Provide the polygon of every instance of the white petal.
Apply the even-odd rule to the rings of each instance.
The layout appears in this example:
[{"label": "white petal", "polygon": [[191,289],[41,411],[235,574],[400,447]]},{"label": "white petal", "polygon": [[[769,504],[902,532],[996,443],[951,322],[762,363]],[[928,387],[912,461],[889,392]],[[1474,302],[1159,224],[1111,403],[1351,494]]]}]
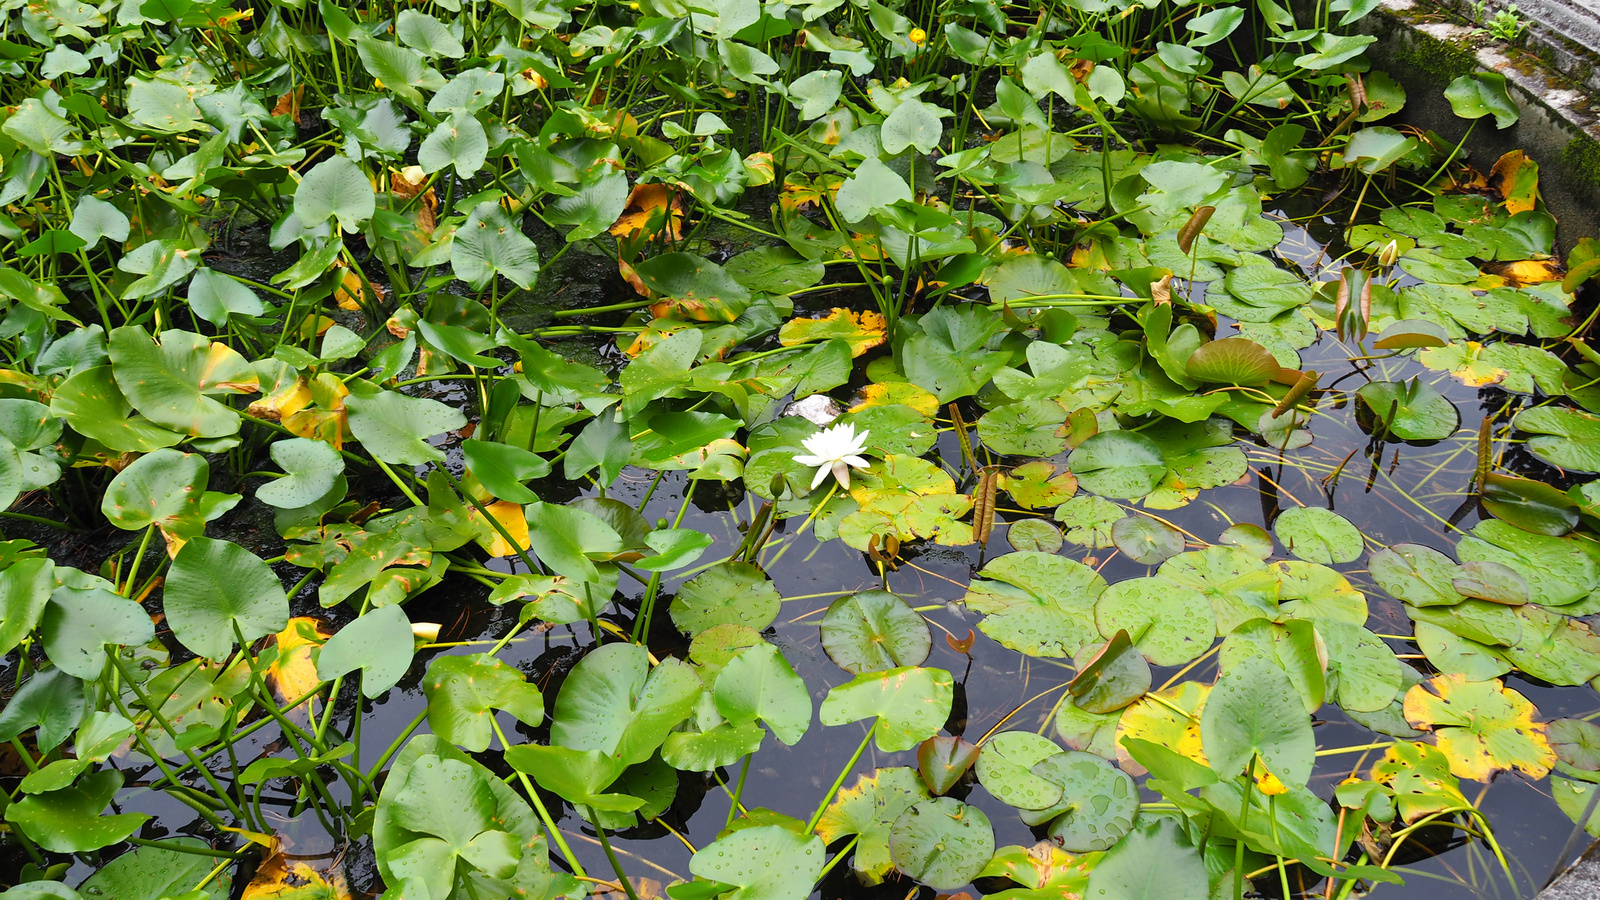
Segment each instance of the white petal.
[{"label": "white petal", "polygon": [[859,468],[867,468],[870,464],[868,460],[858,456],[851,455],[842,457],[842,461],[852,466]]},{"label": "white petal", "polygon": [[816,472],[811,486],[811,490],[815,490],[827,477],[830,473],[830,469],[824,464]]},{"label": "white petal", "polygon": [[818,466],[825,466],[831,463],[832,457],[825,456],[803,455],[797,455],[792,458],[798,464],[809,467]]}]

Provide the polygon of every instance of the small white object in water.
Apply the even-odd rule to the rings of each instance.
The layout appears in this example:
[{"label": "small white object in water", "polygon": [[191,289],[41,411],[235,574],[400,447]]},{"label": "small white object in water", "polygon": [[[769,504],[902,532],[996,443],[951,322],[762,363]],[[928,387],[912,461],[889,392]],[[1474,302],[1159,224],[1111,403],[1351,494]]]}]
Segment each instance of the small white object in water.
[{"label": "small white object in water", "polygon": [[819,426],[828,426],[842,414],[842,408],[838,402],[824,394],[814,394],[791,403],[783,412],[782,416],[799,416]]},{"label": "small white object in water", "polygon": [[846,423],[828,428],[802,441],[802,445],[811,455],[795,455],[794,461],[803,465],[819,467],[810,488],[815,490],[831,472],[842,487],[849,489],[849,467],[866,468],[869,464],[867,460],[858,455],[865,450],[865,441],[870,432],[864,431],[857,435],[853,423]]}]

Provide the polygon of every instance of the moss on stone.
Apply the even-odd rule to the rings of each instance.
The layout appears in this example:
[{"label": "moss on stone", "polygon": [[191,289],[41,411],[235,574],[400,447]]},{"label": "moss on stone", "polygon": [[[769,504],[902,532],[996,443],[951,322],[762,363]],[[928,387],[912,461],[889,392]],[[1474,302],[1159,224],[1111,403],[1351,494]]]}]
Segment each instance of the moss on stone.
[{"label": "moss on stone", "polygon": [[1474,49],[1469,46],[1441,40],[1419,32],[1413,32],[1404,46],[1396,50],[1394,57],[1396,62],[1420,74],[1423,79],[1444,86],[1459,76],[1471,73],[1477,69],[1477,61]]},{"label": "moss on stone", "polygon": [[1563,150],[1562,157],[1564,163],[1573,175],[1595,188],[1600,188],[1600,142],[1585,134],[1580,134],[1569,142]]}]

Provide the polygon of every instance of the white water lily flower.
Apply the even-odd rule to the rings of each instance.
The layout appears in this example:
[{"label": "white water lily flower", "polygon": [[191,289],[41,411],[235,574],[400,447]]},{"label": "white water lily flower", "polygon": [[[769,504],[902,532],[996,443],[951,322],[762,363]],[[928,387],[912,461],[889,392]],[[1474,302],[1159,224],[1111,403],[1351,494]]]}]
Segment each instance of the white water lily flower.
[{"label": "white water lily flower", "polygon": [[802,445],[811,455],[796,455],[793,460],[802,465],[819,467],[810,488],[817,488],[831,471],[841,487],[848,489],[850,467],[865,468],[869,465],[867,460],[858,455],[865,450],[865,441],[871,431],[863,431],[857,436],[853,423],[845,423],[825,429],[810,437],[803,440]]}]

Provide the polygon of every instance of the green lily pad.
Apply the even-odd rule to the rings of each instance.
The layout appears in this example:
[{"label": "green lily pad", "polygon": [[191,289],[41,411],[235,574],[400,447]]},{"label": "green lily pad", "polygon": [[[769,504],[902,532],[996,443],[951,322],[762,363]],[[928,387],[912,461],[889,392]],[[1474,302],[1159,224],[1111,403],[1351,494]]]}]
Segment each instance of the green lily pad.
[{"label": "green lily pad", "polygon": [[1041,810],[1055,805],[1062,797],[1062,784],[1032,773],[1033,768],[1044,760],[1061,752],[1060,747],[1046,737],[1027,731],[1006,731],[995,735],[983,744],[975,768],[979,781],[991,795],[1010,806],[1024,810]]},{"label": "green lily pad", "polygon": [[760,719],[783,744],[792,746],[800,741],[810,726],[812,715],[811,698],[805,684],[774,645],[764,642],[741,652],[726,664],[716,680],[713,697],[718,713],[730,722],[739,725]]},{"label": "green lily pad", "polygon": [[779,825],[761,825],[735,831],[702,848],[691,857],[689,869],[696,876],[734,887],[726,900],[802,900],[809,895],[826,861],[826,851],[822,840],[812,835],[801,835]]},{"label": "green lily pad", "polygon": [[1420,544],[1403,543],[1374,552],[1368,562],[1369,572],[1376,583],[1391,595],[1415,607],[1448,606],[1460,603],[1467,598],[1454,587],[1454,581],[1462,573],[1456,563],[1440,551]]},{"label": "green lily pad", "polygon": [[1113,541],[1118,549],[1135,561],[1145,565],[1158,565],[1183,551],[1184,537],[1179,531],[1163,522],[1147,516],[1128,516],[1115,522],[1112,528]]},{"label": "green lily pad", "polygon": [[1191,378],[1203,383],[1230,384],[1249,386],[1264,385],[1277,375],[1280,367],[1272,353],[1258,343],[1242,337],[1231,337],[1202,344],[1189,358],[1185,365],[1185,372]]},{"label": "green lily pad", "polygon": [[816,833],[828,844],[850,834],[858,835],[851,866],[864,885],[880,884],[894,868],[889,846],[890,829],[901,814],[915,803],[929,798],[929,792],[912,769],[905,767],[888,767],[861,775],[853,786],[842,789],[818,821]]},{"label": "green lily pad", "polygon": [[1147,495],[1159,485],[1167,470],[1167,460],[1159,444],[1143,434],[1125,431],[1112,431],[1095,434],[1073,451],[1068,462],[1081,487],[1103,497],[1115,499],[1135,499]]},{"label": "green lily pad", "polygon": [[1296,558],[1315,563],[1344,563],[1353,561],[1361,555],[1364,545],[1360,531],[1344,517],[1325,509],[1314,507],[1301,507],[1283,511],[1273,524],[1276,537]]},{"label": "green lily pad", "polygon": [[282,584],[266,563],[243,547],[228,541],[197,537],[186,542],[173,559],[164,590],[164,608],[174,636],[190,650],[212,660],[223,660],[233,652],[236,637],[245,642],[280,631],[287,627],[290,609]]},{"label": "green lily pad", "polygon": [[445,456],[441,450],[429,443],[428,439],[445,432],[457,430],[466,425],[466,419],[460,410],[434,400],[411,397],[396,391],[379,390],[366,393],[354,392],[346,399],[350,431],[374,457],[393,465],[420,465],[431,462],[444,462]]},{"label": "green lily pad", "polygon": [[1287,785],[1304,786],[1310,778],[1315,759],[1316,741],[1299,695],[1286,673],[1273,661],[1254,655],[1223,671],[1206,701],[1200,724],[1202,743],[1211,767],[1220,778],[1232,778],[1246,771],[1257,757],[1266,770]]},{"label": "green lily pad", "polygon": [[423,681],[430,729],[442,738],[471,752],[481,752],[487,749],[493,735],[491,718],[495,709],[504,710],[526,724],[537,727],[544,719],[543,698],[537,686],[527,683],[518,669],[487,654],[474,654],[466,656],[440,656],[433,660]]},{"label": "green lily pad", "polygon": [[46,850],[59,853],[75,853],[92,851],[121,841],[139,829],[152,817],[142,813],[126,813],[106,815],[104,811],[123,784],[123,773],[112,769],[103,769],[84,776],[73,786],[28,796],[11,804],[5,811],[5,819]]},{"label": "green lily pad", "polygon": [[651,668],[647,649],[637,644],[615,643],[602,646],[588,653],[568,675],[557,696],[551,723],[551,744],[583,751],[596,750],[629,766],[648,759],[677,725],[689,717],[704,690],[699,677],[689,664],[670,658]]},{"label": "green lily pad", "polygon": [[926,620],[897,595],[884,591],[864,591],[838,598],[828,607],[821,624],[821,642],[829,657],[842,668],[855,675],[896,667],[921,665],[930,652],[932,640]]},{"label": "green lily pad", "polygon": [[1025,399],[999,407],[987,413],[979,419],[976,429],[985,446],[999,454],[1049,457],[1061,452],[1068,446],[1062,430],[1069,411],[1060,403],[1049,399]]},{"label": "green lily pad", "polygon": [[1037,814],[1025,814],[1025,819],[1048,821],[1048,834],[1058,845],[1072,852],[1086,852],[1109,849],[1132,830],[1139,811],[1139,792],[1132,778],[1103,758],[1087,752],[1069,751],[1055,754],[1033,767],[1033,773],[1063,787],[1061,802]]},{"label": "green lily pad", "polygon": [[1589,781],[1600,781],[1600,725],[1581,719],[1564,718],[1551,721],[1546,727],[1546,737],[1557,758],[1556,769],[1563,774]]},{"label": "green lily pad", "polygon": [[819,717],[824,725],[840,725],[868,718],[875,719],[874,739],[879,749],[885,752],[897,752],[910,749],[939,730],[948,717],[953,699],[953,680],[948,672],[940,669],[913,667],[903,667],[858,676],[847,683],[831,689],[821,705]]},{"label": "green lily pad", "polygon": [[747,562],[729,561],[714,566],[682,585],[670,604],[669,613],[677,627],[693,635],[722,624],[742,624],[760,631],[770,625],[777,617],[782,601],[775,586],[757,566]]},{"label": "green lily pad", "polygon": [[1079,545],[1095,550],[1113,546],[1114,541],[1113,530],[1117,522],[1128,515],[1123,508],[1112,502],[1101,497],[1085,495],[1071,498],[1056,508],[1055,519],[1063,525],[1065,539]]},{"label": "green lily pad", "polygon": [[1378,381],[1367,383],[1357,390],[1356,396],[1370,414],[1370,430],[1374,433],[1391,434],[1404,440],[1415,441],[1442,440],[1455,432],[1460,425],[1460,414],[1455,406],[1428,383],[1418,378],[1405,382]]},{"label": "green lily pad", "polygon": [[400,605],[389,605],[370,610],[343,627],[324,644],[316,659],[316,669],[319,679],[328,681],[358,669],[362,672],[361,688],[363,696],[372,699],[384,694],[402,678],[413,661],[413,634],[410,621]]},{"label": "green lily pad", "polygon": [[1600,417],[1577,409],[1545,406],[1520,411],[1511,421],[1516,429],[1535,435],[1525,443],[1526,449],[1536,457],[1552,465],[1569,470],[1589,473],[1600,472]]},{"label": "green lily pad", "polygon": [[257,498],[269,505],[284,509],[291,509],[306,506],[325,496],[334,486],[335,482],[344,469],[344,459],[329,445],[321,441],[302,438],[294,438],[274,442],[270,449],[271,458],[289,474],[261,486],[256,492]]},{"label": "green lily pad", "polygon": [[969,609],[986,614],[978,629],[1004,645],[1032,656],[1069,657],[1097,638],[1094,627],[1094,599],[1105,590],[1105,580],[1086,565],[1054,555],[1033,551],[1018,551],[992,560],[980,572],[962,601]]},{"label": "green lily pad", "polygon": [[1014,550],[1023,550],[1036,551],[1053,554],[1059,551],[1064,544],[1062,533],[1057,527],[1041,519],[1025,519],[1007,524],[1006,539]]},{"label": "green lily pad", "polygon": [[1096,714],[1109,713],[1129,705],[1149,690],[1152,680],[1149,664],[1141,653],[1136,651],[1127,630],[1119,630],[1102,646],[1085,648],[1074,661],[1078,673],[1069,684],[1069,691],[1077,708]]},{"label": "green lily pad", "polygon": [[1506,565],[1522,576],[1529,588],[1528,601],[1546,606],[1562,606],[1584,600],[1600,581],[1600,572],[1593,557],[1581,551],[1575,539],[1533,534],[1497,520],[1485,520],[1475,526],[1471,535],[1462,538],[1457,545],[1457,555],[1464,562],[1485,560]]},{"label": "green lily pad", "polygon": [[1095,603],[1095,623],[1102,635],[1112,636],[1125,629],[1150,664],[1174,667],[1190,662],[1208,649],[1216,636],[1216,621],[1209,601],[1200,592],[1159,576],[1124,580],[1112,585],[1099,595]]},{"label": "green lily pad", "polygon": [[1194,900],[1211,896],[1206,862],[1190,843],[1180,824],[1169,816],[1147,818],[1115,845],[1091,870],[1086,895],[1101,900]]},{"label": "green lily pad", "polygon": [[118,386],[131,405],[152,422],[172,430],[204,438],[224,437],[239,429],[239,413],[215,399],[213,395],[252,393],[259,389],[257,375],[243,356],[225,345],[188,332],[173,330],[161,333],[158,345],[142,327],[127,326],[111,330],[108,349]]},{"label": "green lily pad", "polygon": [[995,848],[994,833],[987,816],[978,808],[954,799],[941,797],[918,802],[907,809],[897,818],[890,830],[890,852],[895,865],[901,872],[938,890],[952,890],[968,883],[990,862]]}]

